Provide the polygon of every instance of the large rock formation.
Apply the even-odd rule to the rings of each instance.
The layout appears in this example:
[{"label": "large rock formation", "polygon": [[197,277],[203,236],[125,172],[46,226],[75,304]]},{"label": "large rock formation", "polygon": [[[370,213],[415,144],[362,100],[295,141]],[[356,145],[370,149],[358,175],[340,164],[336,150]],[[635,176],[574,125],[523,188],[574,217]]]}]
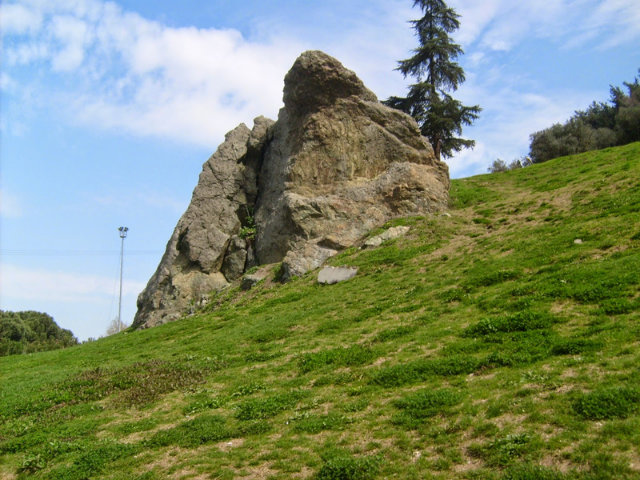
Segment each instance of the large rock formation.
[{"label": "large rock formation", "polygon": [[[243,124],[227,134],[225,141],[205,164],[190,205],[176,227],[158,269],[139,298],[134,326],[148,327],[179,318],[194,307],[205,303],[210,293],[224,288],[250,266],[283,261],[285,276],[300,275],[319,266],[328,258],[393,217],[435,212],[446,208],[449,181],[447,165],[435,159],[431,145],[420,134],[415,122],[410,116],[382,105],[354,73],[346,69],[335,59],[321,52],[313,51],[302,54],[285,77],[284,104],[276,123],[260,116],[251,131]],[[255,221],[255,238],[240,234],[249,232]]]}]

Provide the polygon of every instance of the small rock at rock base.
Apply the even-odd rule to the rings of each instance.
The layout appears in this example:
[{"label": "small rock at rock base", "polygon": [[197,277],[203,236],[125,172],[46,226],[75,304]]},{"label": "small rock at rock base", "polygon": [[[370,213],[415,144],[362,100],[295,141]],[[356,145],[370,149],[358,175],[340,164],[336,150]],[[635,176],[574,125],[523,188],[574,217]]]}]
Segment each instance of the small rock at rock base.
[{"label": "small rock at rock base", "polygon": [[338,267],[325,267],[318,273],[318,283],[328,285],[337,283],[348,280],[352,278],[357,274],[358,270],[357,268]]},{"label": "small rock at rock base", "polygon": [[253,274],[248,274],[242,277],[241,285],[241,289],[246,291],[249,290],[255,286],[261,281],[268,276],[268,271],[263,271],[261,272],[257,272]]},{"label": "small rock at rock base", "polygon": [[575,239],[574,242],[574,244],[582,244],[583,242],[583,240],[579,239]]},{"label": "small rock at rock base", "polygon": [[370,238],[364,243],[363,247],[376,247],[381,245],[385,241],[403,236],[410,230],[410,226],[397,226],[399,227],[394,227],[387,230],[381,234]]}]

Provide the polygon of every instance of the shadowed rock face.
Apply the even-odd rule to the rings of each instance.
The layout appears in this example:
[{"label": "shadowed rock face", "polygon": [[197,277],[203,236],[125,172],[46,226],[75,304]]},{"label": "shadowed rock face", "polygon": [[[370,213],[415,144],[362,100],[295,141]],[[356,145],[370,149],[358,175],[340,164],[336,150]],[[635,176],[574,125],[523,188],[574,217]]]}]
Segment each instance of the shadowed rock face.
[{"label": "shadowed rock face", "polygon": [[[159,267],[138,299],[138,310],[134,322],[136,327],[147,327],[180,318],[192,308],[206,302],[210,293],[224,288],[247,268],[247,258],[260,264],[283,262],[286,276],[300,275],[321,265],[326,259],[352,244],[369,231],[380,226],[392,217],[432,213],[446,209],[449,184],[448,167],[436,160],[431,147],[410,116],[382,105],[355,74],[323,52],[311,51],[300,55],[285,78],[284,104],[275,123],[263,117],[256,119],[253,130],[241,125],[227,134],[225,141],[204,165],[190,205],[175,229]],[[252,215],[257,229],[255,240],[248,242],[237,235]]]}]

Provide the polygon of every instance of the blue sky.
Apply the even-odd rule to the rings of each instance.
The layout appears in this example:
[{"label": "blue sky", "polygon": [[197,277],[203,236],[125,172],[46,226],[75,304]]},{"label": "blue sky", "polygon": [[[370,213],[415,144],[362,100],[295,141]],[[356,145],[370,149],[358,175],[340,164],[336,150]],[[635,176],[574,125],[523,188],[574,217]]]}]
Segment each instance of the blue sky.
[{"label": "blue sky", "polygon": [[[120,241],[117,228],[126,225],[130,230],[125,245],[123,320],[130,322],[135,312],[135,299],[155,269],[174,226],[188,204],[203,163],[211,155],[227,131],[262,114],[275,119],[281,104],[283,77],[299,54],[308,49],[322,49],[356,72],[380,98],[404,94],[408,82],[393,68],[417,44],[407,20],[419,17],[410,0],[327,0],[320,2],[245,0],[120,1],[80,0],[4,0],[0,6],[1,56],[0,310],[44,310],[81,339],[101,336],[117,313],[117,285]],[[461,15],[462,28],[453,36],[467,53],[460,59],[468,80],[454,96],[469,105],[478,104],[484,109],[480,120],[463,135],[476,140],[477,146],[448,161],[454,179],[485,172],[495,158],[510,160],[527,154],[529,134],[565,120],[576,110],[609,98],[609,86],[634,79],[640,66],[640,3],[636,0],[453,0],[448,3]]]}]

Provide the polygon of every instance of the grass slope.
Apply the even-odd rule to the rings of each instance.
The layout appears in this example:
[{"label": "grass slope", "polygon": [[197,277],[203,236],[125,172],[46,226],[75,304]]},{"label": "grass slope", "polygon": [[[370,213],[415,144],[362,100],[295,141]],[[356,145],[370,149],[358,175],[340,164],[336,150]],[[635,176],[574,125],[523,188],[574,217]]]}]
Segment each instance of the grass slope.
[{"label": "grass slope", "polygon": [[395,478],[536,479],[640,479],[640,143],[569,157],[517,171],[453,181],[451,216],[401,219],[391,223],[412,225],[410,235],[369,251],[348,250],[332,260],[332,264],[359,266],[358,277],[336,286],[317,286],[313,274],[284,285],[261,285],[247,294],[233,289],[217,299],[218,308],[172,324],[108,338],[66,350],[0,359],[0,477],[45,479],[286,478],[343,479]]}]

